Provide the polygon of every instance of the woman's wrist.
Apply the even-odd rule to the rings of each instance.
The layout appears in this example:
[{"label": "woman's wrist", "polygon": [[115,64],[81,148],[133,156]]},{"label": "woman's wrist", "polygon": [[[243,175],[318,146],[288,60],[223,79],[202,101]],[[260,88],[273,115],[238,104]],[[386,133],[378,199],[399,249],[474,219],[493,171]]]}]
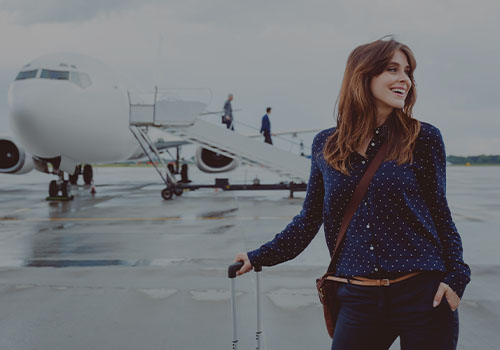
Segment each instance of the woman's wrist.
[{"label": "woman's wrist", "polygon": [[461,300],[465,290],[466,285],[469,281],[469,277],[468,276],[464,276],[455,272],[448,272],[445,276],[443,280],[443,282],[449,286],[457,295]]}]

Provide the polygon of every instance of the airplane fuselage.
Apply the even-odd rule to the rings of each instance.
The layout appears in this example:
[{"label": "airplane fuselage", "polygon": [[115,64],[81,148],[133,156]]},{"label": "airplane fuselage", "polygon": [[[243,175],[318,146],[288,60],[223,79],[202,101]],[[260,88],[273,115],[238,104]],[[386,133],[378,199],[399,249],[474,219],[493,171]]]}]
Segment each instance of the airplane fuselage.
[{"label": "airplane fuselage", "polygon": [[108,67],[99,61],[88,56],[73,54],[53,54],[36,59],[24,67],[10,87],[8,96],[10,124],[15,135],[28,152],[39,158],[52,158],[61,157],[61,164],[102,163],[122,160],[128,158],[137,151],[138,145],[129,129],[129,103],[126,90],[119,85]]}]

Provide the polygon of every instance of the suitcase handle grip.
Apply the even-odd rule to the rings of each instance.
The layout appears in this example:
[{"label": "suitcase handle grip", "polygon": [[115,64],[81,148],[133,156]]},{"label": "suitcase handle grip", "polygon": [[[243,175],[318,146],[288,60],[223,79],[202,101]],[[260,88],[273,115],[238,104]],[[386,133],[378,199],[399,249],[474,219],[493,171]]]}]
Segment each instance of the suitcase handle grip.
[{"label": "suitcase handle grip", "polygon": [[[228,269],[228,277],[231,278],[231,279],[236,277],[236,272],[239,271],[244,264],[242,261],[238,261],[238,262],[231,264]],[[254,268],[255,272],[261,272],[262,270],[262,266],[255,265]]]},{"label": "suitcase handle grip", "polygon": [[244,264],[242,261],[238,261],[238,262],[231,264],[228,269],[228,277],[231,278],[231,279],[236,277],[236,272],[239,271]]}]

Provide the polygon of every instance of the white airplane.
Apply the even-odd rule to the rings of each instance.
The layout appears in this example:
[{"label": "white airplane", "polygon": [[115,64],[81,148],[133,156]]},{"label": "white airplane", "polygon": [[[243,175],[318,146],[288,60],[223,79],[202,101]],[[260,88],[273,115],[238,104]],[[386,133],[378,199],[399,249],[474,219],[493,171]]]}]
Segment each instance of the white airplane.
[{"label": "white airplane", "polygon": [[[129,98],[126,90],[121,86],[109,67],[95,58],[81,54],[60,53],[42,56],[23,66],[15,79],[9,88],[8,98],[10,125],[15,137],[0,136],[0,173],[11,174],[23,174],[35,168],[40,171],[59,175],[59,180],[50,182],[49,196],[57,196],[60,190],[63,195],[69,195],[70,187],[64,179],[64,172],[70,175],[71,182],[75,183],[79,173],[79,166],[84,163],[83,172],[85,183],[89,185],[92,180],[92,167],[88,164],[99,164],[139,158],[145,155],[129,128]],[[219,172],[231,170],[238,163],[233,161],[231,166],[218,167],[211,164],[205,164],[202,159],[197,159],[197,164],[204,172]],[[180,140],[167,143],[166,147],[179,147],[187,142]]]},{"label": "white airplane", "polygon": [[[130,130],[130,121],[132,116],[130,94],[121,86],[109,67],[95,58],[81,54],[59,53],[42,56],[23,66],[9,88],[8,100],[10,125],[15,137],[0,136],[0,173],[11,174],[23,174],[35,168],[39,171],[58,175],[58,180],[51,181],[49,187],[49,197],[57,197],[60,192],[63,197],[70,197],[71,183],[75,184],[82,173],[85,184],[91,184],[93,176],[91,164],[100,164],[140,158],[147,152],[138,142],[138,137]],[[237,154],[218,152],[219,148],[208,148],[201,142],[196,153],[196,164],[201,171],[212,173],[226,172],[234,169],[240,162]],[[191,142],[178,138],[158,146],[158,150],[180,146]],[[182,177],[187,179],[187,167],[182,166],[186,172]],[[202,114],[203,110],[198,110],[197,115]],[[68,180],[65,179],[64,173],[68,174]]]}]

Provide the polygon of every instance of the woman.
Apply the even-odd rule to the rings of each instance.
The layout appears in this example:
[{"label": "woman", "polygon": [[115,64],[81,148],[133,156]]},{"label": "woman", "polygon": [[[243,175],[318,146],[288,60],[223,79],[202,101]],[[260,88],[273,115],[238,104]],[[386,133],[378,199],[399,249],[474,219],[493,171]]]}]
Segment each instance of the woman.
[{"label": "woman", "polygon": [[323,223],[328,247],[332,254],[346,206],[360,179],[382,144],[387,143],[389,147],[385,159],[376,172],[347,230],[336,265],[335,275],[350,280],[399,280],[387,286],[379,287],[341,283],[337,296],[341,304],[331,349],[387,349],[399,335],[402,349],[455,349],[458,337],[458,307],[466,285],[470,280],[470,269],[463,261],[461,239],[452,220],[445,193],[446,181],[446,158],[442,137],[438,128],[412,118],[412,109],[416,100],[416,90],[413,75],[416,65],[414,55],[407,46],[390,38],[359,46],[349,55],[338,102],[337,127],[320,132],[313,141],[311,173],[302,210],[285,229],[271,241],[248,253],[239,253],[235,260],[245,263],[237,274],[248,272],[254,265],[271,266],[294,258],[308,245]]}]

